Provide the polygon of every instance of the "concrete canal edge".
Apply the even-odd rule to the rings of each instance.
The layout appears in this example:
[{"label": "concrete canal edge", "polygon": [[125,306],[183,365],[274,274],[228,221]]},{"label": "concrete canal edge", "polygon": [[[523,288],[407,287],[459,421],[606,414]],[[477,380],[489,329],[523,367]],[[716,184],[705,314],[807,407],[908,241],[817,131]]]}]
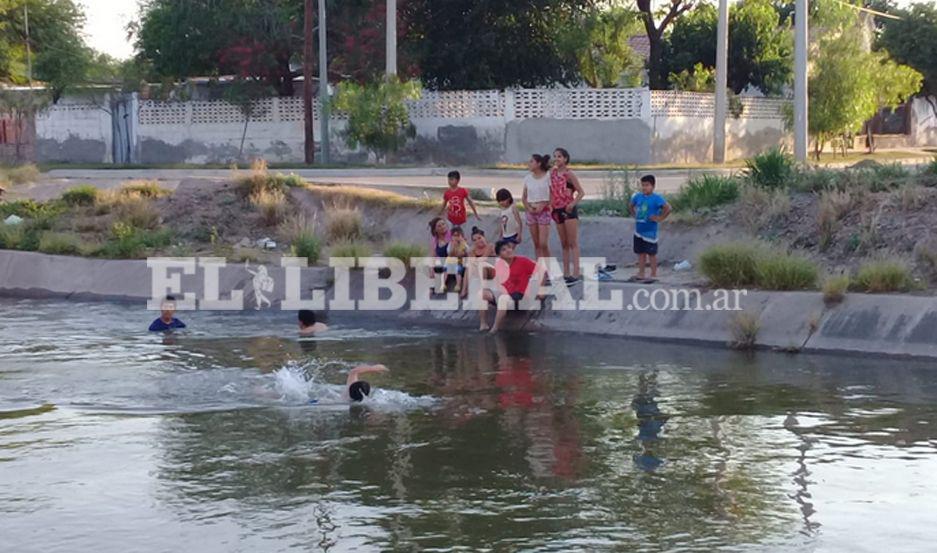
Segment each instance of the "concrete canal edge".
[{"label": "concrete canal edge", "polygon": [[[825,306],[820,292],[774,292],[753,290],[739,300],[742,308],[757,320],[756,347],[794,351],[929,358],[937,360],[937,296],[848,294],[843,302],[833,307]],[[0,250],[0,296],[27,298],[63,298],[76,300],[142,302],[151,295],[151,271],[144,260],[110,260],[48,255],[38,253]],[[517,329],[550,332],[569,332],[725,347],[732,338],[732,324],[738,312],[713,310],[554,310],[549,300],[540,312],[510,314],[509,325]],[[423,311],[395,310],[366,312],[369,319],[380,318],[418,325],[431,323],[476,328],[478,315],[473,311]],[[243,265],[229,265],[218,271],[220,296],[225,299],[231,291],[243,290],[246,304],[252,303],[251,276]],[[313,289],[328,290],[333,282],[329,268],[315,267],[301,270],[300,288],[305,299]],[[636,293],[643,288],[644,305],[650,290],[640,284],[602,283],[600,297],[621,291],[624,305],[632,304]],[[179,274],[179,282],[184,292],[192,292],[200,299],[204,294],[204,276],[199,268],[192,274]],[[277,284],[269,296],[276,308],[284,297],[285,269],[269,266],[269,274]],[[353,271],[350,289],[352,298],[362,298],[363,284],[359,271]],[[712,302],[714,291],[702,293],[702,305]],[[582,298],[583,285],[571,289],[574,299]],[[412,296],[412,277],[403,282]],[[333,314],[337,321],[343,315]],[[350,317],[362,315],[348,312]]]}]

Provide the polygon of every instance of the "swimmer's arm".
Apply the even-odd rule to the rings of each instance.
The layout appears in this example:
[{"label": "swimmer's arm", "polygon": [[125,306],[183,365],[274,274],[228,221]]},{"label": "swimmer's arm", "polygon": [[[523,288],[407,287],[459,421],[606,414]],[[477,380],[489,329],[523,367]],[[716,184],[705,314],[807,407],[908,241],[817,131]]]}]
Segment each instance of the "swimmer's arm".
[{"label": "swimmer's arm", "polygon": [[364,365],[353,368],[348,374],[346,382],[346,387],[358,381],[360,375],[375,372],[388,372],[389,370],[387,367],[381,364],[377,364],[373,365]]}]

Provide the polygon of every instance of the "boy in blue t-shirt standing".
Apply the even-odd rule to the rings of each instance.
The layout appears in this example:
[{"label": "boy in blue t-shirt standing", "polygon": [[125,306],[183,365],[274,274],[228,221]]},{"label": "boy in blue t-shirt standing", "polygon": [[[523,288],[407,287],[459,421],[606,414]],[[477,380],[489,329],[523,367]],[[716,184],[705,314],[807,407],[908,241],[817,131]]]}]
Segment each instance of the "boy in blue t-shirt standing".
[{"label": "boy in blue t-shirt standing", "polygon": [[641,191],[634,194],[631,199],[630,210],[635,219],[635,231],[633,241],[634,252],[639,256],[637,280],[645,280],[645,270],[648,260],[650,261],[650,279],[655,279],[657,275],[658,230],[659,222],[667,218],[672,210],[664,197],[654,192],[656,181],[654,175],[646,175],[641,178]]}]

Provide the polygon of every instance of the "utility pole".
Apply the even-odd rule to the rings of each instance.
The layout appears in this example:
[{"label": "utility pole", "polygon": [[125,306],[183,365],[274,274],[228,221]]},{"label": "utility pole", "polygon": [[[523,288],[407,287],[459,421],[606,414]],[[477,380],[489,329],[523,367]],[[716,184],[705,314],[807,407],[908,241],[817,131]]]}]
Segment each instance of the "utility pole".
[{"label": "utility pole", "polygon": [[303,86],[304,132],[304,160],[306,164],[313,164],[315,159],[314,153],[315,147],[314,136],[313,91],[314,66],[313,29],[313,0],[304,0],[304,38],[303,61],[303,73],[304,77]]},{"label": "utility pole", "polygon": [[713,163],[725,163],[726,151],[726,124],[727,102],[727,58],[728,36],[728,0],[719,0],[717,28],[716,67],[715,86],[715,110],[713,144]]},{"label": "utility pole", "polygon": [[796,160],[802,162],[807,161],[808,139],[808,81],[807,60],[808,38],[808,0],[796,0],[795,11],[795,45],[794,78],[794,155]]},{"label": "utility pole", "polygon": [[326,0],[317,0],[318,5],[319,53],[319,81],[318,85],[319,95],[320,131],[320,161],[325,164],[329,163],[330,154],[329,133],[329,120],[330,114],[328,85],[327,36],[326,13]]},{"label": "utility pole", "polygon": [[386,77],[389,79],[397,74],[397,29],[396,0],[386,0]]},{"label": "utility pole", "polygon": [[27,76],[30,88],[32,88],[32,69],[31,56],[30,35],[28,9],[28,1],[24,5],[24,14],[25,30],[26,42],[27,64]]}]

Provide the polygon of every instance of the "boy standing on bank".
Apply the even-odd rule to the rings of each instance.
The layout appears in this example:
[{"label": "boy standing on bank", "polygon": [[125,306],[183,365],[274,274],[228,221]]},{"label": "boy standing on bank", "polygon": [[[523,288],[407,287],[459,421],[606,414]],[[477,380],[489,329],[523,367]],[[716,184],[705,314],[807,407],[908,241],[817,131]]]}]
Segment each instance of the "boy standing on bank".
[{"label": "boy standing on bank", "polygon": [[447,176],[449,188],[443,193],[443,201],[440,213],[445,212],[448,220],[452,226],[463,226],[467,221],[466,201],[471,209],[477,220],[481,220],[474,203],[470,197],[468,190],[459,186],[461,178],[459,171],[450,171]]},{"label": "boy standing on bank", "polygon": [[[638,257],[638,274],[631,280],[642,281],[648,283],[655,281],[657,276],[657,258],[659,234],[659,223],[667,218],[671,212],[671,207],[662,195],[655,193],[656,180],[653,175],[646,175],[641,178],[641,191],[633,195],[630,204],[630,211],[635,220],[635,231],[633,241],[633,248]],[[650,278],[645,278],[645,267],[650,262]]]}]

